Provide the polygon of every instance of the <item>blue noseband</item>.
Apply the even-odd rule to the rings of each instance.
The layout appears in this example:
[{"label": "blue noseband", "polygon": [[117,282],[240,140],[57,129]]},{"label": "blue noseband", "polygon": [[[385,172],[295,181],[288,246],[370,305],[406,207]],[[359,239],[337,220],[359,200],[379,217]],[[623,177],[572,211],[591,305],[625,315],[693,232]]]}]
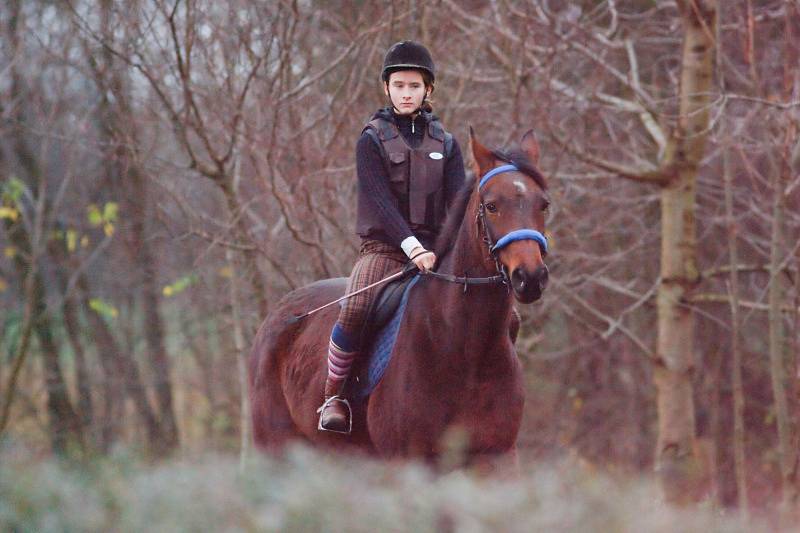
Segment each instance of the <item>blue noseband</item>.
[{"label": "blue noseband", "polygon": [[521,229],[510,232],[500,239],[491,247],[490,251],[493,253],[515,241],[522,240],[533,240],[537,242],[545,255],[548,250],[548,242],[545,236],[540,232],[536,230],[526,229]]},{"label": "blue noseband", "polygon": [[[490,245],[490,252],[493,254],[513,242],[521,240],[535,240],[539,245],[543,254],[546,254],[548,250],[548,242],[545,236],[537,230],[529,229],[518,229],[510,232],[501,238],[495,243]],[[479,190],[492,178],[497,175],[505,172],[518,171],[518,167],[512,164],[507,164],[493,169],[486,173],[481,179],[479,183]]]}]

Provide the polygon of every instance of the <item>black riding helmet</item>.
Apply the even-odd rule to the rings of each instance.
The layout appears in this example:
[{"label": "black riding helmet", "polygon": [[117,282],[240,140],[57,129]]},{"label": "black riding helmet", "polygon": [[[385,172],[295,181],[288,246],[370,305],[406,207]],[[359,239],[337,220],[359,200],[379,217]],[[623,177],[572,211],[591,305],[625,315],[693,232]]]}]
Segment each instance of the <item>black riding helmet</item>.
[{"label": "black riding helmet", "polygon": [[388,82],[391,73],[398,70],[415,69],[419,69],[427,72],[430,76],[431,84],[435,79],[435,67],[431,56],[426,47],[421,44],[414,41],[407,40],[396,43],[390,47],[385,56],[383,65],[382,78],[383,82]]}]

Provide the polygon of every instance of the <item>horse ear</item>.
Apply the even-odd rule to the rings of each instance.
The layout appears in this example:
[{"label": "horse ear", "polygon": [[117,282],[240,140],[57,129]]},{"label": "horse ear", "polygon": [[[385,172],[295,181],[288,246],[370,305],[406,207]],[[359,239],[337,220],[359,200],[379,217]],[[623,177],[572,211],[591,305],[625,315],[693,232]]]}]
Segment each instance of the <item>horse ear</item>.
[{"label": "horse ear", "polygon": [[494,157],[492,153],[476,139],[472,126],[470,126],[469,131],[470,151],[472,155],[470,163],[473,171],[478,176],[480,176],[494,166]]},{"label": "horse ear", "polygon": [[535,134],[532,129],[526,132],[522,137],[520,145],[522,150],[530,159],[534,166],[538,166],[540,155],[540,147]]}]

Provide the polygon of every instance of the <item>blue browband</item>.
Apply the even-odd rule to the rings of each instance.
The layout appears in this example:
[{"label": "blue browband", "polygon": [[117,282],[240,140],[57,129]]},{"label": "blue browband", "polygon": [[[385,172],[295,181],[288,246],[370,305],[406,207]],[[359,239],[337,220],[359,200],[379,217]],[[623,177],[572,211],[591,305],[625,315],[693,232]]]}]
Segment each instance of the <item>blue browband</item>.
[{"label": "blue browband", "polygon": [[512,171],[517,171],[518,169],[515,165],[507,164],[493,169],[486,173],[481,179],[479,183],[479,189],[483,187],[491,178],[501,173]]},{"label": "blue browband", "polygon": [[[545,236],[541,232],[531,229],[519,229],[511,232],[502,237],[490,248],[490,252],[494,253],[513,242],[520,240],[535,240],[539,245],[544,255],[548,250],[548,242]],[[481,179],[479,183],[479,189],[483,187],[490,179],[499,174],[506,172],[519,170],[514,164],[507,164],[493,169],[486,173]]]}]

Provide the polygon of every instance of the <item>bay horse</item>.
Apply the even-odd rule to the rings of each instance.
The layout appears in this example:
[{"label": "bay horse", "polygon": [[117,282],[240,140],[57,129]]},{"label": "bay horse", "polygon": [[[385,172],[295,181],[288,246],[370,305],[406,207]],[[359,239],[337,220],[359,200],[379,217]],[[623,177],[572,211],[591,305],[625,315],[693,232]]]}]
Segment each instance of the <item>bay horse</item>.
[{"label": "bay horse", "polygon": [[[347,435],[317,431],[317,407],[322,404],[329,334],[340,310],[336,305],[296,322],[292,318],[344,295],[346,278],[322,280],[285,295],[259,328],[249,359],[249,379],[254,441],[261,450],[276,450],[295,438],[337,449],[359,450],[385,457],[414,457],[432,460],[446,452],[448,436],[460,435],[463,462],[504,457],[516,458],[516,440],[522,417],[524,398],[523,372],[513,345],[513,299],[525,304],[539,299],[547,283],[545,217],[548,201],[545,180],[537,169],[540,148],[531,130],[522,137],[519,150],[508,152],[487,149],[477,141],[470,127],[471,166],[477,178],[466,184],[453,202],[434,248],[437,255],[437,273],[450,274],[456,284],[424,274],[409,292],[406,309],[388,367],[380,383],[362,404],[353,405],[352,432]],[[480,276],[498,283],[470,284]]]}]

